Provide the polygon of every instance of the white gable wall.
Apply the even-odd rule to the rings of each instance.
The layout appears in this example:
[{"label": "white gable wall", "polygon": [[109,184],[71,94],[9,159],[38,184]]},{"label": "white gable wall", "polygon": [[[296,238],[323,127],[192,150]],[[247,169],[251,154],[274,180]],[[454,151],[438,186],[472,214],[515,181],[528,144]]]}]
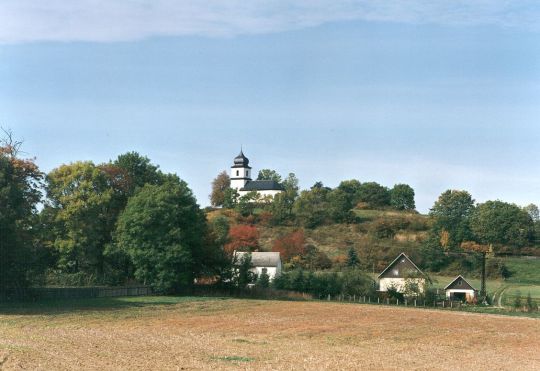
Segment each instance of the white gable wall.
[{"label": "white gable wall", "polygon": [[[381,278],[379,281],[379,291],[386,292],[389,288],[394,287],[398,292],[402,293],[405,291],[405,287],[406,279],[404,278]],[[425,292],[424,291],[426,279],[422,278],[408,278],[411,282],[415,282],[418,286],[421,293]]]}]

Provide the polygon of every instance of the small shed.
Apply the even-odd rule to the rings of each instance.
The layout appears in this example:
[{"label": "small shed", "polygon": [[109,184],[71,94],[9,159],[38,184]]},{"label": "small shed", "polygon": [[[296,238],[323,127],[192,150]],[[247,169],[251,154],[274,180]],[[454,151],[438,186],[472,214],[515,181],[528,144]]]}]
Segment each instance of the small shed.
[{"label": "small shed", "polygon": [[254,273],[259,277],[262,273],[266,273],[269,277],[270,281],[271,280],[280,275],[282,270],[282,265],[279,252],[240,252],[234,251],[235,262],[239,262],[243,259],[244,255],[249,254],[251,255],[251,262],[252,268],[249,270]]},{"label": "small shed", "polygon": [[463,276],[459,275],[448,285],[445,288],[446,298],[449,300],[454,300],[465,301],[469,303],[474,303],[477,299],[477,291]]},{"label": "small shed", "polygon": [[427,277],[405,253],[402,253],[384,269],[378,277],[379,283],[379,291],[385,292],[394,287],[399,292],[404,294],[407,289],[407,283],[411,283],[417,285],[419,294],[420,293],[424,292]]}]

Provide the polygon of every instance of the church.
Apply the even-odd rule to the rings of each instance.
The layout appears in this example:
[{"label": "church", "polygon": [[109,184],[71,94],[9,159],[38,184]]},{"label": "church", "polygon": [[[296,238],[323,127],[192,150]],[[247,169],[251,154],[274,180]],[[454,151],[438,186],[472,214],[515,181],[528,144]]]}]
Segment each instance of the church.
[{"label": "church", "polygon": [[245,195],[250,192],[255,191],[262,197],[269,196],[274,197],[275,195],[284,191],[283,185],[273,180],[252,180],[251,177],[252,169],[249,165],[249,159],[244,155],[242,149],[240,153],[235,159],[230,173],[231,188],[236,190],[239,194],[241,196]]}]

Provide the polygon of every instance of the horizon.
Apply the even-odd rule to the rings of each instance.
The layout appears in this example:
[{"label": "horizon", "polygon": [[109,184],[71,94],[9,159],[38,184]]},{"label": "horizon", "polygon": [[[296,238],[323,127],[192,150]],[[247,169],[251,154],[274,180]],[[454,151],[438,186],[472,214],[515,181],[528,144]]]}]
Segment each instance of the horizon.
[{"label": "horizon", "polygon": [[478,203],[498,199],[523,206],[540,203],[540,125],[540,47],[538,43],[540,6],[531,1],[486,4],[411,2],[390,1],[384,6],[375,1],[343,2],[242,4],[232,1],[191,5],[181,2],[122,2],[116,3],[82,1],[75,4],[51,3],[46,10],[34,0],[25,0],[0,6],[0,21],[6,25],[0,32],[0,125],[24,141],[23,149],[44,172],[73,161],[107,162],[130,150],[148,157],[165,172],[175,173],[189,185],[201,206],[209,206],[210,183],[221,170],[228,171],[241,146],[255,172],[268,167],[284,175],[295,172],[304,190],[318,181],[335,188],[342,180],[374,181],[390,188],[403,182],[414,187],[417,210],[426,214],[441,193],[448,189],[466,189]]}]

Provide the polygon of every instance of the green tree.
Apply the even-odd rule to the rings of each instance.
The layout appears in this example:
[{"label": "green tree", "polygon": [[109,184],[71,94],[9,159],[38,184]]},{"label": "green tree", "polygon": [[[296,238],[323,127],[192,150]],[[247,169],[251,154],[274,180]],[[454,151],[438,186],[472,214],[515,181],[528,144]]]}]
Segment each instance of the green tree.
[{"label": "green tree", "polygon": [[525,211],[514,204],[498,201],[488,201],[477,206],[471,216],[470,224],[476,238],[480,242],[486,244],[505,244],[519,247],[524,246],[533,241],[534,237],[534,224],[530,215]]},{"label": "green tree", "polygon": [[430,215],[434,221],[432,228],[432,233],[440,238],[444,232],[448,233],[446,240],[446,249],[457,249],[461,243],[472,239],[472,234],[469,223],[471,215],[474,210],[474,201],[471,196],[467,191],[452,190],[448,190],[441,194],[430,211]]},{"label": "green tree", "polygon": [[230,224],[228,218],[222,215],[219,215],[213,219],[210,224],[210,228],[213,234],[215,241],[219,246],[223,248],[227,243],[229,239]]},{"label": "green tree", "polygon": [[230,189],[230,178],[226,171],[222,171],[212,182],[212,191],[210,195],[210,199],[212,206],[216,207],[223,206],[225,202],[225,193],[227,189]]},{"label": "green tree", "polygon": [[260,200],[260,196],[257,191],[251,191],[246,194],[239,197],[235,209],[243,216],[248,216],[253,214],[257,205]]},{"label": "green tree", "polygon": [[366,203],[369,207],[374,208],[379,208],[391,205],[390,204],[390,192],[387,187],[385,187],[375,182],[367,182],[361,184],[356,194],[356,197],[359,202]]},{"label": "green tree", "polygon": [[124,170],[130,181],[128,191],[127,189],[128,197],[134,194],[135,190],[147,184],[153,184],[155,185],[162,184],[170,177],[176,177],[173,175],[168,175],[164,174],[159,170],[159,166],[152,164],[149,158],[145,157],[134,151],[117,156],[119,157],[111,164],[117,167]]},{"label": "green tree", "polygon": [[361,188],[361,183],[355,179],[350,180],[346,180],[341,182],[337,188],[345,194],[350,205],[350,209],[354,208],[359,201],[358,196],[359,198],[359,192]]},{"label": "green tree", "polygon": [[204,244],[204,237],[206,233],[205,216],[198,206],[192,193],[185,182],[181,181],[167,182],[162,185],[145,185],[131,198],[119,219],[116,234],[116,242],[120,248],[127,252],[133,263],[135,270],[134,274],[139,281],[152,286],[156,290],[160,292],[174,292],[184,286],[191,285],[194,279],[210,268],[206,262],[216,251],[206,251]]},{"label": "green tree", "polygon": [[238,287],[245,288],[249,284],[254,283],[257,279],[256,275],[251,270],[253,266],[252,263],[252,258],[251,253],[246,253],[241,255],[237,262],[233,262],[233,265],[235,265],[237,270],[234,278],[235,283]]},{"label": "green tree", "polygon": [[356,267],[359,265],[359,261],[358,256],[356,250],[352,247],[351,246],[348,250],[347,259],[347,266],[350,267]]},{"label": "green tree", "polygon": [[278,182],[276,183],[281,183],[282,179],[280,175],[274,170],[268,169],[263,169],[259,171],[258,175],[257,180],[272,180]]},{"label": "green tree", "polygon": [[259,277],[258,277],[256,285],[259,287],[266,288],[268,288],[270,284],[270,278],[265,269],[263,269],[263,270]]},{"label": "green tree", "polygon": [[317,184],[309,190],[302,191],[296,200],[293,207],[294,213],[298,222],[303,226],[308,228],[312,228],[322,224],[329,219],[328,210],[327,196],[330,190],[321,185],[320,187]]},{"label": "green tree", "polygon": [[109,187],[106,174],[91,162],[76,162],[68,165],[63,165],[51,171],[47,176],[47,193],[49,202],[46,207],[48,213],[55,219],[51,223],[57,227],[52,245],[58,253],[59,258],[58,265],[63,272],[71,273],[82,272],[97,278],[102,277],[104,266],[104,253],[105,245],[111,240],[110,229],[110,206],[114,191]]},{"label": "green tree", "polygon": [[278,194],[274,197],[270,206],[270,211],[272,215],[272,222],[277,225],[282,224],[291,219],[295,200],[298,196],[298,180],[294,173],[290,173],[285,179],[282,184],[284,191]]},{"label": "green tree", "polygon": [[32,274],[37,274],[36,269],[37,265],[34,265],[36,256],[32,242],[34,238],[34,219],[37,213],[36,206],[41,197],[40,188],[43,176],[32,159],[20,159],[19,150],[23,142],[16,141],[10,131],[4,131],[4,136],[0,141],[0,290],[21,288],[27,285]]},{"label": "green tree", "polygon": [[224,189],[224,193],[223,208],[230,209],[231,209],[235,208],[238,202],[239,196],[240,198],[238,191],[237,193],[236,189],[230,188]]},{"label": "green tree", "polygon": [[540,211],[537,205],[530,203],[532,204],[530,204],[523,208],[530,216],[535,223],[539,221],[540,221]]},{"label": "green tree", "polygon": [[349,221],[353,219],[353,214],[351,210],[352,206],[348,199],[347,194],[338,188],[329,192],[326,197],[327,205],[327,213],[331,220],[337,223],[341,223]]},{"label": "green tree", "polygon": [[415,199],[414,201],[415,193],[413,188],[406,184],[396,184],[390,191],[390,203],[393,208],[397,210],[415,210]]}]

